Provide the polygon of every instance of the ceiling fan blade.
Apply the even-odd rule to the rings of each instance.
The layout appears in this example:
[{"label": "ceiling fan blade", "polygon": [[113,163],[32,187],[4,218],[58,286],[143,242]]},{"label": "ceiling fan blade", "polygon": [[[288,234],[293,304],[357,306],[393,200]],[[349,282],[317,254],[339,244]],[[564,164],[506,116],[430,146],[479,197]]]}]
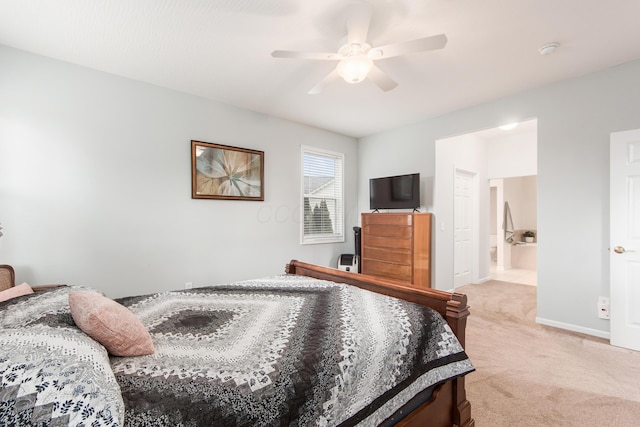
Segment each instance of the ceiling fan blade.
[{"label": "ceiling fan blade", "polygon": [[393,80],[383,71],[381,69],[374,65],[370,71],[367,77],[370,79],[379,87],[385,92],[394,89],[398,84]]},{"label": "ceiling fan blade", "polygon": [[443,48],[447,42],[447,37],[443,34],[404,42],[394,43],[374,48],[369,51],[369,56],[373,59],[383,59],[416,52],[435,50]]},{"label": "ceiling fan blade", "polygon": [[339,60],[343,57],[337,53],[308,52],[278,50],[274,50],[271,54],[272,57],[277,58],[291,58],[300,59],[323,60]]},{"label": "ceiling fan blade", "polygon": [[372,6],[368,3],[358,1],[351,4],[348,9],[348,16],[346,24],[347,26],[347,40],[348,44],[362,44],[366,43],[368,33],[372,14]]},{"label": "ceiling fan blade", "polygon": [[313,95],[321,93],[322,91],[325,87],[326,86],[339,78],[339,73],[338,75],[337,69],[335,69],[330,73],[321,81],[317,84],[310,90],[307,93]]}]

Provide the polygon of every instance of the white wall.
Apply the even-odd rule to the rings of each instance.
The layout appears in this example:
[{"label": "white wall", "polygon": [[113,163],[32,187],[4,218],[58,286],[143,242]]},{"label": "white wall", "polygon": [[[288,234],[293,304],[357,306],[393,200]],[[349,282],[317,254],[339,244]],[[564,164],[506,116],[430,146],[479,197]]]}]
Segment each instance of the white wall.
[{"label": "white wall", "polygon": [[[339,253],[353,252],[353,225],[359,224],[356,206],[357,143],[354,139],[149,85],[0,46],[0,218],[5,234],[0,240],[0,262],[14,265],[18,280],[33,284],[54,283],[80,284],[95,287],[114,297],[180,288],[189,280],[195,286],[279,274],[290,259],[294,258],[324,265],[335,265]],[[346,244],[299,245],[300,152],[301,143],[345,153]],[[265,152],[265,202],[191,200],[190,139],[261,150]]]},{"label": "white wall", "polygon": [[511,244],[505,241],[505,231],[503,227],[505,224],[505,212],[504,208],[505,204],[504,189],[504,179],[499,178],[490,180],[490,185],[492,189],[495,189],[496,217],[492,217],[491,223],[494,223],[497,231],[496,248],[497,259],[496,266],[497,270],[511,269]]},{"label": "white wall", "polygon": [[[368,196],[366,184],[369,178],[408,165],[426,177],[435,175],[435,140],[498,126],[503,123],[536,117],[538,121],[538,230],[543,237],[538,245],[538,320],[596,335],[608,334],[608,321],[597,318],[596,302],[599,295],[609,296],[609,262],[607,249],[609,245],[609,133],[640,127],[640,60],[597,73],[502,99],[361,139],[359,145],[359,208],[367,210]],[[436,272],[451,270],[452,254],[436,246],[435,251]],[[436,229],[438,233],[450,233],[449,229]],[[442,283],[435,282],[436,287],[442,288]],[[388,158],[391,150],[395,158]]]},{"label": "white wall", "polygon": [[497,199],[497,187],[493,185],[491,180],[490,182],[490,188],[489,211],[489,234],[498,236],[498,232],[501,228],[497,219],[501,212],[498,208]]},{"label": "white wall", "polygon": [[488,179],[524,176],[537,174],[537,132],[534,130],[530,132],[508,135],[498,138],[489,139],[487,148],[488,152],[487,156],[488,160]]}]

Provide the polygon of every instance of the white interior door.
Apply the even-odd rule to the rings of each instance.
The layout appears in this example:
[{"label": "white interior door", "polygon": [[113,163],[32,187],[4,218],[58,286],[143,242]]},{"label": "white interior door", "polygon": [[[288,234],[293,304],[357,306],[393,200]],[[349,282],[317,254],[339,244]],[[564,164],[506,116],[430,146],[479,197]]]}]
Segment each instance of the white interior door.
[{"label": "white interior door", "polygon": [[610,158],[610,285],[610,344],[640,351],[640,129],[631,131],[611,133]]},{"label": "white interior door", "polygon": [[472,283],[473,229],[473,223],[474,179],[475,175],[466,171],[456,170],[454,184],[454,288],[467,284]]}]

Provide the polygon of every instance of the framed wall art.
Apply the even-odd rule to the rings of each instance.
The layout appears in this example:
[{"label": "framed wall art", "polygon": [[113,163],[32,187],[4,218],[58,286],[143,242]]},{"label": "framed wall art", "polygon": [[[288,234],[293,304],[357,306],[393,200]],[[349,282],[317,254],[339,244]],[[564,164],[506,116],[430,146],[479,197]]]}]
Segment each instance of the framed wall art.
[{"label": "framed wall art", "polygon": [[260,151],[192,140],[191,145],[192,199],[201,199],[253,200],[258,201],[264,201],[264,152]]}]

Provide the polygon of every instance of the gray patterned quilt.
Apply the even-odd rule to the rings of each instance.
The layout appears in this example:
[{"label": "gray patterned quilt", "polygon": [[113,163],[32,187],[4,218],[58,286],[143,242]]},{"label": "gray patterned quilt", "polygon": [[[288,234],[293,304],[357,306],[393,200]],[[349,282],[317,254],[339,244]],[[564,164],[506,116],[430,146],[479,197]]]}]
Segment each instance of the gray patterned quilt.
[{"label": "gray patterned quilt", "polygon": [[117,300],[134,312],[150,331],[156,351],[152,356],[109,358],[104,348],[80,331],[69,314],[67,295],[71,287],[20,297],[0,305],[0,425],[79,426],[378,426],[423,390],[474,369],[443,317],[430,309],[349,286],[299,276],[285,275],[254,281],[125,298]]},{"label": "gray patterned quilt", "polygon": [[420,391],[450,378],[468,373],[473,367],[452,332],[439,314],[421,306],[348,286],[299,276],[285,275],[262,280],[121,299],[146,325],[153,337],[156,353],[149,356],[112,359],[112,367],[121,388],[126,408],[126,425],[202,426],[377,426],[394,413]]},{"label": "gray patterned quilt", "polygon": [[27,295],[0,303],[0,426],[123,426],[124,406],[119,387],[112,372],[107,350],[77,328],[69,312],[68,293],[80,287],[66,287],[46,292]]}]

